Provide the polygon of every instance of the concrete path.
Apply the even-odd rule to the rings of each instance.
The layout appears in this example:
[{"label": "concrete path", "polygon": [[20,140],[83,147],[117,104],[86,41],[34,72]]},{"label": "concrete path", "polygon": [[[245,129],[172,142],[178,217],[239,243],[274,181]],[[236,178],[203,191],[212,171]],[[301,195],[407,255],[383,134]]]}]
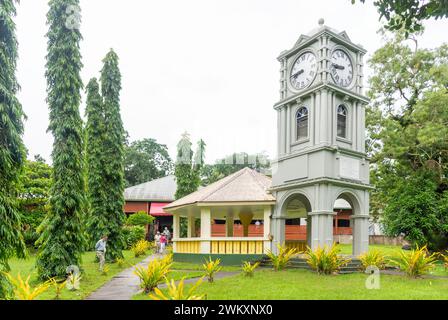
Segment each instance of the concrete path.
[{"label": "concrete path", "polygon": [[[133,296],[141,291],[139,278],[134,274],[135,266],[133,266],[114,276],[111,280],[89,296],[84,300],[131,300]],[[149,262],[162,257],[158,254],[155,254],[148,257],[137,265],[140,266],[146,266]],[[215,275],[215,279],[220,279],[237,274],[239,272],[220,272]],[[187,284],[196,282],[200,277],[185,279],[184,283]],[[159,288],[166,287],[166,284],[160,284]],[[204,281],[208,281],[205,278]]]},{"label": "concrete path", "polygon": [[[131,300],[133,296],[139,292],[140,288],[140,281],[138,277],[134,274],[135,266],[132,266],[113,277],[110,281],[101,287],[96,291],[86,298],[86,300]],[[156,259],[161,257],[161,255],[155,254],[148,257],[136,265],[141,266],[147,266],[149,262]]]}]

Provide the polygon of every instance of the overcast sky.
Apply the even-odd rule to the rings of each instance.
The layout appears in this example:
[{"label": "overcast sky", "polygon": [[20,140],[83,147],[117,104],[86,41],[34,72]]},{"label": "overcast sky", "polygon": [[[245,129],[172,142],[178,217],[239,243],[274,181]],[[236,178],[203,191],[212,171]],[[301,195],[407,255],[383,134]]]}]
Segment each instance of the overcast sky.
[{"label": "overcast sky", "polygon": [[[231,153],[245,151],[251,153],[265,151],[275,158],[276,142],[276,115],[272,105],[279,100],[279,64],[276,59],[281,51],[291,48],[299,36],[318,26],[318,18],[324,18],[326,25],[348,33],[353,42],[361,44],[369,51],[368,56],[381,46],[381,37],[375,32],[381,27],[376,10],[370,3],[352,5],[350,0],[314,1],[294,0],[81,0],[83,41],[81,45],[84,66],[82,77],[86,85],[91,77],[98,77],[102,59],[110,48],[114,48],[120,57],[120,66],[123,78],[121,109],[124,125],[132,140],[152,137],[167,145],[174,159],[178,140],[183,132],[189,131],[194,144],[202,137],[207,144],[206,160],[210,163]],[[29,159],[38,153],[51,162],[52,135],[46,132],[48,125],[48,108],[46,104],[45,56],[46,52],[46,13],[48,8],[46,0],[21,0],[16,21],[19,44],[18,78],[22,89],[19,96],[28,117],[25,126],[25,143],[29,151]],[[420,43],[421,47],[434,47],[448,41],[447,20],[425,22],[426,32]],[[84,117],[85,98],[80,111]]]}]

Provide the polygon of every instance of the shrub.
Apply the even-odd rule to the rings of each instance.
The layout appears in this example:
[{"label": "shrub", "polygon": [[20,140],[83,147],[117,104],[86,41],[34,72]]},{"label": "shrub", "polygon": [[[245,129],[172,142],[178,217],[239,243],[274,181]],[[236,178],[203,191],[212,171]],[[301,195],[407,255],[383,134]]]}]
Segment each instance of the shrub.
[{"label": "shrub", "polygon": [[244,262],[242,269],[243,273],[246,277],[253,277],[255,269],[260,265],[260,262],[255,262],[257,263],[253,264],[250,262]]},{"label": "shrub", "polygon": [[215,261],[213,261],[210,256],[208,262],[207,259],[203,265],[203,267],[205,274],[203,275],[207,277],[209,282],[211,283],[214,282],[214,275],[222,269],[223,268],[219,266],[220,264],[220,259],[216,259]]},{"label": "shrub", "polygon": [[448,269],[448,255],[444,255],[442,254],[443,261],[445,269]]},{"label": "shrub", "polygon": [[54,288],[55,292],[55,296],[54,300],[59,300],[61,295],[62,291],[66,286],[67,281],[58,281],[57,279],[53,278],[51,279],[50,280],[51,284]]},{"label": "shrub", "polygon": [[289,249],[285,246],[287,245],[280,246],[282,245],[277,244],[277,246],[279,253],[275,255],[272,251],[268,250],[267,255],[273,265],[275,271],[283,270],[290,262],[290,260],[293,256],[294,255],[298,253],[296,248]]},{"label": "shrub", "polygon": [[26,245],[29,247],[37,248],[36,244],[35,244],[39,237],[39,234],[33,229],[29,229],[23,232],[23,234],[24,240]]},{"label": "shrub", "polygon": [[34,300],[40,295],[48,290],[51,285],[51,280],[47,281],[38,285],[34,289],[29,285],[30,274],[24,282],[19,272],[16,278],[12,277],[10,274],[6,273],[5,274],[12,285],[15,299],[20,300]]},{"label": "shrub", "polygon": [[162,259],[157,259],[150,262],[146,267],[142,267],[136,266],[134,273],[139,277],[140,281],[140,286],[146,294],[147,293],[151,292],[157,287],[160,282],[164,280],[170,271],[172,264],[172,256],[168,255]]},{"label": "shrub", "polygon": [[143,240],[145,239],[146,231],[144,227],[140,226],[126,226],[124,227],[123,228],[123,237],[126,244],[126,249],[129,249],[133,247],[138,241]]},{"label": "shrub", "polygon": [[352,259],[345,258],[339,255],[340,250],[337,245],[334,244],[330,247],[325,245],[322,249],[320,246],[314,251],[309,247],[306,253],[307,257],[307,262],[311,268],[319,274],[333,274],[339,271],[341,267],[348,264]]},{"label": "shrub", "polygon": [[373,249],[359,256],[363,269],[364,270],[365,270],[370,266],[374,266],[381,270],[385,269],[386,263],[386,257],[381,251],[377,249]]},{"label": "shrub", "polygon": [[135,213],[129,216],[126,221],[126,225],[133,226],[141,226],[145,227],[145,226],[153,223],[154,219],[154,217],[143,211]]},{"label": "shrub", "polygon": [[131,249],[134,254],[135,257],[138,257],[146,254],[146,252],[150,249],[151,245],[148,241],[144,240],[141,240],[137,242]]},{"label": "shrub", "polygon": [[389,261],[397,266],[410,277],[418,277],[425,274],[429,271],[435,266],[435,262],[437,257],[437,253],[429,254],[426,246],[419,248],[417,245],[417,248],[408,252],[402,251],[396,256],[391,258]]},{"label": "shrub", "polygon": [[118,258],[117,257],[116,262],[119,268],[122,268],[124,266],[125,262],[126,261],[122,258]]},{"label": "shrub", "polygon": [[76,291],[80,289],[80,284],[82,277],[79,273],[72,273],[68,276],[66,285],[69,291]]},{"label": "shrub", "polygon": [[167,286],[168,290],[166,295],[160,290],[157,288],[154,289],[154,294],[150,294],[149,297],[153,300],[204,300],[204,295],[199,296],[194,294],[197,289],[203,281],[203,278],[199,279],[196,284],[192,286],[188,292],[184,293],[184,283],[185,277],[178,283],[177,287],[174,280],[171,280],[171,283],[167,281]]}]

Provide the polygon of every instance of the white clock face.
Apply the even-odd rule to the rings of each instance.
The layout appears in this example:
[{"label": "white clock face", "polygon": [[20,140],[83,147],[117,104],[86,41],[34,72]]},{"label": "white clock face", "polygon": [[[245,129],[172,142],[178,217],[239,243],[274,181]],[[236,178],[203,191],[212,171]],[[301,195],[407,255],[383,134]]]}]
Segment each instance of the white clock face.
[{"label": "white clock face", "polygon": [[317,62],[316,57],[313,53],[309,52],[305,52],[298,57],[293,66],[291,71],[290,78],[291,85],[296,89],[303,89],[309,86],[313,80],[316,75],[317,71]]},{"label": "white clock face", "polygon": [[335,50],[332,55],[331,60],[331,71],[332,77],[335,83],[343,87],[348,87],[352,83],[353,77],[353,66],[351,61],[348,55],[342,50]]}]

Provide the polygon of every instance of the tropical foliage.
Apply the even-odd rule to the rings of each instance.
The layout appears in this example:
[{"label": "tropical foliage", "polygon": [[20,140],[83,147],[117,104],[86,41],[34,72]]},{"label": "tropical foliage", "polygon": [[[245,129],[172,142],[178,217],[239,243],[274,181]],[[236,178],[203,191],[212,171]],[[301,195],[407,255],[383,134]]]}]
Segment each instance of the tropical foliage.
[{"label": "tropical foliage", "polygon": [[340,268],[348,264],[352,260],[339,255],[340,251],[339,247],[335,243],[330,247],[326,246],[318,247],[313,251],[309,246],[306,252],[307,258],[307,262],[311,268],[319,274],[333,274],[339,272]]},{"label": "tropical foliage", "polygon": [[206,186],[247,167],[256,170],[260,172],[267,171],[270,167],[270,161],[268,155],[263,153],[255,154],[250,154],[244,152],[240,153],[235,153],[224,158],[216,161],[214,165],[204,165],[201,172],[201,182],[203,186]]},{"label": "tropical foliage", "polygon": [[213,261],[210,256],[208,261],[207,259],[203,265],[202,265],[204,272],[204,276],[207,277],[209,283],[210,281],[210,283],[214,282],[214,275],[222,270],[222,268],[220,265],[221,260],[219,258]]},{"label": "tropical foliage", "polygon": [[19,300],[34,300],[40,295],[48,290],[52,284],[51,280],[41,283],[34,288],[29,284],[30,274],[24,281],[19,273],[16,278],[15,278],[9,274],[5,274],[12,285],[13,285],[14,299]]},{"label": "tropical foliage", "polygon": [[[398,1],[394,0],[380,0],[372,2],[377,8],[381,18],[385,18],[387,22],[386,28],[390,30],[406,30],[406,35],[423,30],[423,21],[432,18],[438,19],[448,17],[448,6],[445,1],[435,0],[422,1],[418,0],[402,0]],[[353,4],[357,0],[351,0]],[[359,0],[363,3],[367,0]]]},{"label": "tropical foliage", "polygon": [[80,289],[80,284],[82,279],[82,275],[79,273],[70,273],[67,278],[66,282],[66,286],[68,290],[72,291],[76,291]]},{"label": "tropical foliage", "polygon": [[16,96],[19,86],[15,75],[18,55],[18,45],[15,30],[15,23],[13,19],[16,15],[15,0],[2,1],[0,13],[0,60],[1,71],[0,82],[0,154],[0,232],[2,240],[0,242],[0,299],[6,297],[8,284],[2,272],[9,272],[8,259],[15,255],[25,257],[25,245],[21,232],[20,216],[15,199],[17,195],[16,185],[25,159],[25,149],[22,139],[24,114],[21,105]]},{"label": "tropical foliage", "polygon": [[43,221],[48,212],[48,206],[49,194],[51,186],[52,167],[46,164],[44,159],[39,156],[35,156],[35,161],[31,161],[27,160],[24,165],[24,169],[20,178],[20,185],[19,189],[20,197],[18,198],[23,228],[23,234],[25,241],[28,246],[34,246],[38,238],[37,228]]},{"label": "tropical foliage", "polygon": [[437,253],[429,254],[426,246],[420,247],[417,246],[417,248],[410,251],[411,252],[406,252],[402,250],[397,256],[391,258],[390,262],[398,266],[401,271],[405,272],[408,276],[413,277],[419,277],[427,273],[434,268],[437,257]]},{"label": "tropical foliage", "polygon": [[54,139],[52,156],[53,162],[52,186],[50,192],[50,211],[39,228],[41,234],[38,242],[40,246],[37,262],[37,269],[41,279],[48,279],[54,277],[63,277],[68,266],[80,264],[81,253],[85,245],[85,240],[83,236],[82,210],[85,203],[85,184],[83,170],[83,136],[82,122],[79,111],[81,96],[82,83],[80,72],[82,65],[79,43],[82,37],[78,28],[69,29],[66,25],[71,13],[66,6],[71,5],[79,7],[79,0],[50,0],[47,18],[49,29],[47,34],[48,42],[48,48],[46,70],[48,101],[50,112],[50,121],[49,130],[53,135]]},{"label": "tropical foliage", "polygon": [[[181,198],[196,191],[199,187],[201,182],[200,175],[201,170],[204,164],[205,150],[205,144],[201,139],[198,143],[198,149],[195,155],[192,150],[192,144],[188,133],[184,133],[177,146],[177,158],[175,166],[175,174],[177,186],[175,197],[177,199]],[[194,161],[192,160],[194,155]]]},{"label": "tropical foliage", "polygon": [[243,263],[242,270],[243,274],[247,277],[253,277],[255,270],[255,269],[259,267],[260,263],[261,262],[252,263],[247,261]]},{"label": "tropical foliage", "polygon": [[418,46],[418,39],[404,41],[403,33],[397,33],[391,38],[385,36],[385,45],[374,53],[369,63],[374,75],[370,78],[370,90],[368,94],[372,101],[367,110],[368,152],[372,159],[371,182],[377,187],[372,191],[371,204],[371,216],[381,216],[387,236],[397,236],[403,234],[410,241],[421,246],[427,244],[430,249],[435,250],[448,247],[448,221],[446,217],[448,206],[448,137],[448,97],[446,93],[448,80],[448,44],[434,49],[426,49]]},{"label": "tropical foliage", "polygon": [[105,145],[104,141],[106,133],[105,130],[105,122],[103,100],[99,92],[100,88],[97,79],[93,77],[90,81],[87,87],[87,100],[86,113],[87,121],[85,131],[86,137],[85,156],[87,171],[87,190],[89,209],[87,223],[87,231],[89,238],[89,248],[93,248],[95,243],[104,235],[108,234],[109,230],[108,226],[110,217],[107,211],[106,200],[107,202],[106,194],[108,191],[105,187],[103,171],[106,164],[109,160],[105,158]]},{"label": "tropical foliage", "polygon": [[104,142],[104,156],[107,160],[103,168],[103,184],[102,188],[107,191],[105,195],[105,207],[104,209],[107,214],[108,224],[107,222],[108,249],[106,253],[106,259],[111,262],[123,257],[122,251],[124,248],[124,244],[122,240],[122,228],[125,219],[125,215],[123,211],[124,201],[124,144],[125,136],[120,111],[121,74],[119,68],[119,58],[112,49],[106,56],[103,61],[103,67],[101,71],[101,89],[103,101],[105,130]]},{"label": "tropical foliage", "polygon": [[125,178],[127,187],[136,185],[172,174],[173,170],[173,164],[168,152],[167,146],[163,144],[159,144],[155,139],[145,139],[141,140],[135,141],[125,146]]},{"label": "tropical foliage", "polygon": [[66,280],[62,281],[58,281],[57,279],[53,278],[51,279],[50,280],[51,286],[53,287],[55,292],[55,296],[54,300],[59,300],[62,292],[65,287],[66,287],[67,283],[67,281]]},{"label": "tropical foliage", "polygon": [[184,277],[177,285],[173,279],[169,283],[167,280],[167,292],[165,295],[160,289],[156,288],[154,289],[154,293],[148,296],[153,300],[203,300],[205,296],[201,295],[195,295],[195,292],[200,285],[203,281],[203,278],[199,279],[187,292],[185,292],[184,285]]},{"label": "tropical foliage", "polygon": [[137,242],[145,239],[146,231],[144,227],[142,226],[124,226],[122,232],[123,240],[125,243],[126,249],[129,249],[133,247]]},{"label": "tropical foliage", "polygon": [[267,255],[274,268],[275,271],[279,271],[285,269],[290,263],[291,258],[295,255],[299,253],[296,248],[292,248],[290,249],[285,245],[283,245],[277,244],[277,248],[278,252],[276,255],[272,250],[268,250]]},{"label": "tropical foliage", "polygon": [[135,257],[138,257],[146,254],[146,252],[150,249],[151,245],[148,241],[144,240],[141,240],[137,242],[131,249],[134,254]]},{"label": "tropical foliage", "polygon": [[381,270],[385,269],[387,260],[387,258],[383,252],[381,250],[377,249],[373,249],[359,256],[363,269],[365,270],[370,266],[374,266]]},{"label": "tropical foliage", "polygon": [[153,222],[155,218],[147,213],[143,211],[132,214],[128,217],[126,221],[126,225],[133,226],[146,226],[153,223]]},{"label": "tropical foliage", "polygon": [[162,281],[166,280],[166,276],[169,274],[172,263],[172,255],[168,255],[161,259],[156,259],[150,262],[146,267],[142,266],[136,266],[134,272],[138,276],[140,280],[140,285],[144,292],[147,293],[152,292]]}]

